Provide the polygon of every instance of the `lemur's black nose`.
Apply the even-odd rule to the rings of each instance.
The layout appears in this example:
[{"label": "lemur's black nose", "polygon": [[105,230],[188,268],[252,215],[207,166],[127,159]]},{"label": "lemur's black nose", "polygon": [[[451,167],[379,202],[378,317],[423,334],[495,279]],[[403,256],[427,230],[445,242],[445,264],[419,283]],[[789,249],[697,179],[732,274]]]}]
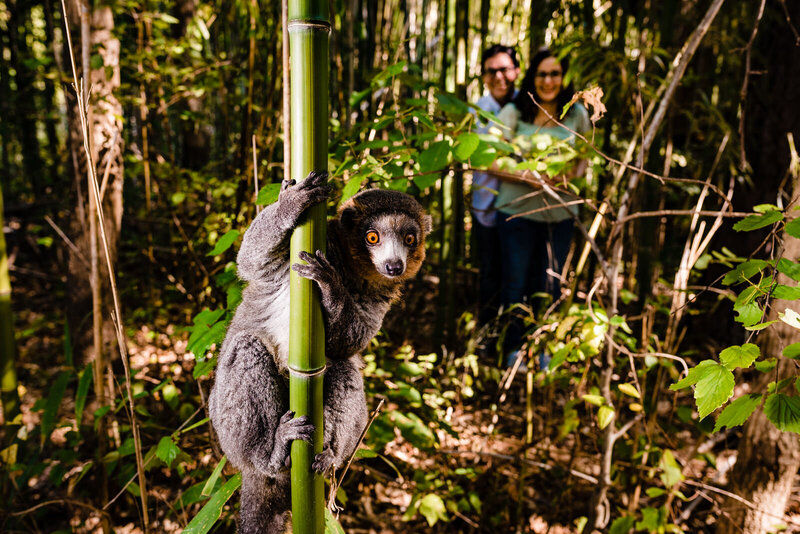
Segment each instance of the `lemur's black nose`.
[{"label": "lemur's black nose", "polygon": [[401,275],[404,271],[404,266],[402,260],[389,260],[385,265],[386,272],[391,276],[397,276]]}]

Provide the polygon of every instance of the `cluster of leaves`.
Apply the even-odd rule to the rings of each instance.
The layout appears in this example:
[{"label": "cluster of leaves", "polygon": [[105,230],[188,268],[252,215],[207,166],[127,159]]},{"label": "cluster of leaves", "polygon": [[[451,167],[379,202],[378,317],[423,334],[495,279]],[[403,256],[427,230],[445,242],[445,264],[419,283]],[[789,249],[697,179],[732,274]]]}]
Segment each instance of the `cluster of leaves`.
[{"label": "cluster of leaves", "polygon": [[[800,398],[782,392],[792,385],[800,392],[800,378],[794,375],[780,379],[777,371],[780,359],[795,360],[800,358],[800,342],[783,347],[782,354],[764,354],[756,343],[729,346],[719,353],[719,361],[711,359],[702,361],[690,369],[687,376],[671,386],[674,391],[694,386],[694,395],[701,420],[724,405],[733,397],[737,379],[734,373],[737,369],[747,370],[752,368],[761,373],[774,373],[775,379],[770,382],[766,391],[746,394],[729,403],[717,416],[714,431],[741,425],[763,404],[763,410],[768,419],[780,430],[800,433]],[[780,321],[793,328],[800,329],[800,315],[790,307],[778,313],[778,319],[765,321],[767,307],[779,301],[795,301],[800,299],[800,264],[787,257],[769,259],[741,258],[728,251],[714,254],[718,261],[731,268],[721,281],[737,293],[733,308],[737,315],[736,320],[749,332],[751,337]],[[753,231],[771,226],[778,236],[783,231],[786,239],[800,239],[800,217],[785,222],[786,214],[776,206],[767,204],[754,207],[755,212],[733,226],[736,231]],[[781,283],[779,273],[792,282]]]}]

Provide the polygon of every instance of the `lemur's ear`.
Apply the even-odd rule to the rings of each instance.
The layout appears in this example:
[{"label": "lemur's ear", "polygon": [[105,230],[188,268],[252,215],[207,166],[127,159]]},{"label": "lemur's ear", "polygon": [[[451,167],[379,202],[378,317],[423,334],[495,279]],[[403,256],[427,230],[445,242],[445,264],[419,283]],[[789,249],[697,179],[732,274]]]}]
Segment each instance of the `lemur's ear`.
[{"label": "lemur's ear", "polygon": [[425,235],[427,235],[431,233],[432,229],[432,219],[431,215],[425,214],[422,219],[422,229]]},{"label": "lemur's ear", "polygon": [[345,229],[349,230],[353,229],[355,222],[355,218],[357,213],[355,207],[351,205],[342,210],[339,217],[340,222]]}]

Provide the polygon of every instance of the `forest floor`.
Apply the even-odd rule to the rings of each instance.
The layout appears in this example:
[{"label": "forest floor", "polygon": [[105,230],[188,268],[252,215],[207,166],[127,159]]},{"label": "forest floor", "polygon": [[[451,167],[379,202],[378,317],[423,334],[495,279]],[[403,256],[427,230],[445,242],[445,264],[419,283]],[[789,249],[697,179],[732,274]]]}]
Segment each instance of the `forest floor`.
[{"label": "forest floor", "polygon": [[[490,358],[479,359],[472,395],[457,396],[435,429],[437,445],[426,451],[412,445],[398,432],[378,456],[355,461],[342,487],[347,498],[339,518],[346,532],[372,534],[403,532],[524,532],[557,534],[578,532],[575,521],[587,515],[600,464],[600,434],[589,415],[582,412],[578,429],[564,434],[564,409],[572,395],[569,385],[548,379],[541,373],[530,375],[531,397],[526,399],[526,375],[515,377],[503,402],[499,402],[498,379],[501,371]],[[67,367],[64,357],[63,281],[39,271],[18,269],[12,272],[17,330],[19,382],[21,386],[24,433],[30,436],[28,455],[18,452],[18,461],[38,462],[23,473],[19,470],[4,475],[5,491],[10,491],[10,506],[0,523],[3,532],[100,532],[100,469],[90,468],[95,457],[96,440],[86,423],[78,429],[75,418],[75,383],[70,383],[58,410],[56,428],[45,442],[37,434],[56,375]],[[187,399],[194,398],[200,408],[212,381],[193,379],[194,357],[187,352],[188,326],[170,318],[142,319],[136,312],[126,326],[127,342],[135,379],[153,388],[166,383],[175,384]],[[183,504],[185,496],[204,481],[219,459],[206,424],[180,437],[180,465],[162,465],[147,471],[153,532],[180,532],[197,512],[203,503]],[[395,349],[408,344],[420,353],[435,352],[436,280],[430,277],[419,283],[387,318],[385,335]],[[712,439],[685,431],[670,436],[668,426],[654,425],[680,457],[685,477],[725,487],[725,472],[736,452],[736,432],[723,433]],[[618,447],[627,469],[616,475],[610,496],[615,517],[623,510],[636,511],[647,504],[646,488],[657,476],[625,442]],[[180,425],[199,421],[203,413],[181,406],[171,409],[154,394],[140,402],[144,448],[146,452]],[[674,508],[673,520],[689,533],[711,532],[719,512],[719,496],[695,487],[683,486],[688,502]],[[477,494],[480,503],[467,513],[454,504],[430,527],[420,513],[406,513],[420,487],[462,500],[468,491]],[[107,510],[116,533],[142,533],[138,500],[131,492],[123,492]],[[110,499],[132,478],[132,460],[107,462]],[[213,532],[233,532],[237,498],[234,494]],[[788,517],[800,525],[800,488],[796,488]],[[126,432],[124,412],[119,411],[117,432]],[[471,296],[469,283],[459,298],[468,303]],[[713,462],[696,459],[698,449],[709,457],[713,454]],[[117,361],[114,368],[119,385],[124,377]],[[399,408],[390,401],[383,409],[387,413]],[[529,419],[532,445],[525,445]],[[236,471],[227,465],[222,476],[232,476]],[[88,421],[96,405],[86,410]]]}]

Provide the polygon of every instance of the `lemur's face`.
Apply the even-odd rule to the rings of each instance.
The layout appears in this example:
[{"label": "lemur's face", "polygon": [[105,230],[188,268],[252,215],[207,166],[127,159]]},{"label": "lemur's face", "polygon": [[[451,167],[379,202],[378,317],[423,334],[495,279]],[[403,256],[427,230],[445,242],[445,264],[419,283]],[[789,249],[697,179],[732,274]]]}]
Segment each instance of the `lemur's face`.
[{"label": "lemur's face", "polygon": [[413,261],[415,269],[413,273],[407,273],[409,266],[409,261],[419,256],[419,247],[423,246],[424,236],[421,231],[419,224],[409,216],[401,213],[393,213],[380,215],[366,222],[363,233],[363,240],[375,268],[380,275],[390,279],[400,277],[405,274],[414,275],[419,266],[417,261]]}]

